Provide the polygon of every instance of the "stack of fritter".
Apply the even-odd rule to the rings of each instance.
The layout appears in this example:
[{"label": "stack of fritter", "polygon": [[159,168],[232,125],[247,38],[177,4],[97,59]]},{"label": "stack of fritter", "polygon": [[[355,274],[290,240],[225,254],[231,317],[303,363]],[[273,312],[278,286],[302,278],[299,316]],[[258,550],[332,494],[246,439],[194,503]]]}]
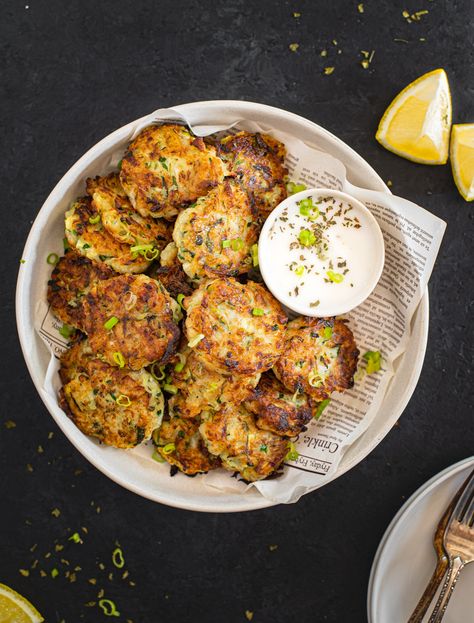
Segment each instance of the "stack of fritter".
[{"label": "stack of fritter", "polygon": [[66,214],[65,227],[69,248],[53,270],[47,296],[55,315],[77,331],[71,347],[61,358],[61,405],[82,431],[113,447],[130,448],[153,437],[158,455],[190,476],[222,466],[251,482],[273,475],[287,455],[290,439],[298,435],[331,393],[352,387],[358,352],[351,332],[343,320],[299,318],[288,323],[283,309],[264,286],[249,279],[248,273],[256,268],[256,241],[265,218],[286,196],[285,146],[267,136],[245,132],[205,141],[179,124],[163,124],[145,128],[129,146],[118,172],[86,181],[87,195],[76,200]]}]

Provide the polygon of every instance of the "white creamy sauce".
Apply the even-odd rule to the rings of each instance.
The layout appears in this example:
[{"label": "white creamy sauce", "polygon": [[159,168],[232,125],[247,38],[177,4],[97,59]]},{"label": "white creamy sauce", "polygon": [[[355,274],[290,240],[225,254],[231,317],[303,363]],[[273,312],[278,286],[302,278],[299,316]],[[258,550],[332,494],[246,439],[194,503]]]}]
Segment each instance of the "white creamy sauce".
[{"label": "white creamy sauce", "polygon": [[342,199],[328,191],[326,195],[319,191],[301,199],[288,198],[284,203],[281,210],[277,208],[268,218],[259,241],[259,254],[262,274],[268,287],[280,301],[295,311],[312,316],[336,315],[348,311],[359,304],[372,290],[380,274],[380,255],[383,264],[383,241],[377,224],[370,213],[360,208],[358,203]]}]

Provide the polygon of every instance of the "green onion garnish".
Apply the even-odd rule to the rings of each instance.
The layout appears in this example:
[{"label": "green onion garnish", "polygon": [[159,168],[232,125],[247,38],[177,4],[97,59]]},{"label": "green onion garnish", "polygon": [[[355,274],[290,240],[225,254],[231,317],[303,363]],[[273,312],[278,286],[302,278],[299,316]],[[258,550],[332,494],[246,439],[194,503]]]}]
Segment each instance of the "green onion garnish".
[{"label": "green onion garnish", "polygon": [[222,242],[222,248],[229,248],[231,245],[231,240],[227,239],[224,239]]},{"label": "green onion garnish", "polygon": [[330,281],[336,283],[340,283],[343,281],[344,277],[342,274],[334,272],[335,271],[329,270],[325,273]]},{"label": "green onion garnish", "polygon": [[100,214],[97,214],[97,215],[93,217],[89,217],[89,223],[91,224],[95,224],[99,223],[101,216],[100,218]]},{"label": "green onion garnish", "polygon": [[105,325],[103,325],[106,330],[111,330],[119,321],[119,320],[116,316],[112,316],[103,324]]},{"label": "green onion garnish", "polygon": [[190,348],[194,348],[201,340],[205,338],[204,334],[200,333],[201,334],[198,334],[188,342],[188,347]]},{"label": "green onion garnish", "polygon": [[129,407],[132,403],[132,402],[128,396],[124,394],[120,394],[116,400],[116,403],[120,406],[125,407]]},{"label": "green onion garnish", "polygon": [[163,453],[163,454],[167,455],[171,453],[175,450],[175,444],[173,443],[169,443],[162,447],[161,450]]},{"label": "green onion garnish", "polygon": [[164,463],[165,461],[165,460],[155,449],[152,454],[152,459],[160,463]]},{"label": "green onion garnish", "polygon": [[51,253],[47,256],[46,260],[48,264],[53,266],[57,264],[59,261],[59,256],[55,253]]},{"label": "green onion garnish", "polygon": [[179,373],[180,372],[184,369],[185,365],[185,362],[180,362],[175,365],[174,370]]},{"label": "green onion garnish", "polygon": [[121,169],[123,160],[122,159],[118,162],[117,167],[120,170]]},{"label": "green onion garnish", "polygon": [[333,335],[333,331],[332,327],[328,326],[324,328],[323,333],[323,337],[327,340],[329,340],[332,336]]},{"label": "green onion garnish", "polygon": [[307,229],[304,229],[300,231],[299,236],[298,238],[300,243],[304,246],[308,247],[314,244],[316,240],[316,238],[313,232]]},{"label": "green onion garnish", "polygon": [[166,383],[163,386],[163,390],[170,394],[175,395],[178,393],[178,389],[175,385]]},{"label": "green onion garnish", "polygon": [[330,402],[330,398],[328,398],[319,403],[319,404],[314,415],[314,419],[319,419],[323,412]]},{"label": "green onion garnish", "polygon": [[111,616],[118,617],[120,616],[120,612],[116,609],[116,605],[115,604],[112,600],[106,599],[100,599],[98,602],[99,607],[101,608],[106,616]]},{"label": "green onion garnish", "polygon": [[136,245],[130,247],[131,254],[133,259],[137,259],[138,255],[142,255],[147,261],[152,261],[157,258],[159,254],[159,250],[152,244]]},{"label": "green onion garnish", "polygon": [[65,252],[70,249],[69,244],[67,238],[63,238],[63,247]]},{"label": "green onion garnish", "polygon": [[267,453],[268,449],[268,446],[266,444],[262,444],[260,447],[260,451],[263,452]]},{"label": "green onion garnish", "polygon": [[51,576],[53,579],[57,577],[59,574],[59,572],[57,568],[53,568],[51,571]]},{"label": "green onion garnish", "polygon": [[158,363],[154,363],[151,367],[150,371],[154,379],[158,381],[162,381],[165,377],[166,376],[165,371],[165,366],[159,366],[158,369],[158,374],[157,374],[155,369]]},{"label": "green onion garnish", "polygon": [[300,277],[303,276],[303,275],[305,271],[305,267],[302,265],[298,266],[294,269],[295,274]]},{"label": "green onion garnish", "polygon": [[120,547],[116,547],[118,548],[115,548],[112,554],[112,561],[114,565],[115,566],[120,569],[124,567],[125,563],[124,556],[123,558],[123,553]]},{"label": "green onion garnish", "polygon": [[238,238],[231,241],[231,246],[234,251],[238,251],[242,249],[244,247],[244,243],[242,239],[240,238]]},{"label": "green onion garnish", "polygon": [[185,298],[185,295],[181,293],[179,293],[176,300],[177,300],[178,305],[179,304],[182,309],[184,309],[183,302]]},{"label": "green onion garnish", "polygon": [[295,461],[299,458],[299,454],[293,442],[289,441],[288,444],[288,452],[286,456],[285,455],[285,460]]},{"label": "green onion garnish", "polygon": [[63,324],[63,325],[59,330],[60,335],[64,337],[65,339],[69,339],[75,332],[77,330],[73,327],[66,324]]},{"label": "green onion garnish", "polygon": [[322,385],[323,382],[320,376],[317,371],[313,370],[309,373],[308,378],[308,382],[311,387],[316,388]]},{"label": "green onion garnish", "polygon": [[292,195],[305,190],[308,188],[305,184],[301,183],[300,184],[292,182],[288,182],[287,186],[287,190],[290,195]]},{"label": "green onion garnish", "polygon": [[252,315],[255,316],[263,316],[265,312],[264,311],[263,309],[259,308],[253,308],[252,311]]},{"label": "green onion garnish", "polygon": [[367,361],[366,370],[367,374],[371,374],[376,372],[381,369],[382,359],[380,351],[367,351],[362,357]]},{"label": "green onion garnish", "polygon": [[118,368],[123,368],[125,365],[125,359],[121,352],[114,352],[113,355],[113,359],[115,363],[120,367]]},{"label": "green onion garnish", "polygon": [[77,544],[82,544],[82,540],[79,534],[80,533],[75,532],[70,536],[68,540],[70,540]]},{"label": "green onion garnish", "polygon": [[252,245],[251,250],[252,263],[254,267],[255,267],[259,266],[258,251],[258,245],[257,243]]}]

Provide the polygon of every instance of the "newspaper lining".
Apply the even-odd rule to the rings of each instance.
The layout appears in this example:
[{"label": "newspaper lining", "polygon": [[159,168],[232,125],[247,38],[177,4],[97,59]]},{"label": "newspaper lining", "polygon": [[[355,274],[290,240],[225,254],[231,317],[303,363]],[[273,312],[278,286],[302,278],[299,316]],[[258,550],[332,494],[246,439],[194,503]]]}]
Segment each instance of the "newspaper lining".
[{"label": "newspaper lining", "polygon": [[[356,187],[347,180],[344,165],[332,156],[317,150],[288,135],[248,121],[226,119],[220,126],[192,126],[197,135],[206,135],[231,128],[265,132],[280,140],[286,145],[288,153],[286,163],[292,180],[313,187],[342,190],[362,201],[371,211],[381,227],[385,244],[385,265],[380,281],[368,299],[346,316],[362,355],[369,350],[379,350],[383,356],[382,370],[372,375],[360,374],[354,388],[342,394],[333,394],[330,403],[318,421],[313,420],[295,443],[299,458],[285,463],[283,475],[278,478],[246,485],[222,470],[198,476],[206,485],[224,490],[244,492],[247,487],[256,487],[264,497],[275,502],[290,503],[329,480],[337,469],[346,449],[367,430],[380,407],[394,371],[393,363],[404,351],[410,337],[410,323],[427,285],[441,242],[446,225],[443,221],[412,202],[386,193]],[[58,356],[66,346],[66,341],[58,332],[62,325],[50,311],[45,300],[40,300],[37,307],[37,330],[53,355]],[[171,109],[160,110],[137,123],[121,146],[103,158],[95,174],[105,174],[116,167],[126,145],[144,126],[159,120],[178,120],[192,125],[182,114]],[[56,397],[59,383],[58,375],[49,370],[44,383],[44,391]],[[136,452],[151,461],[151,449],[146,445],[128,452]],[[49,367],[58,370],[58,361],[54,358]],[[161,467],[152,461],[154,469]]]}]

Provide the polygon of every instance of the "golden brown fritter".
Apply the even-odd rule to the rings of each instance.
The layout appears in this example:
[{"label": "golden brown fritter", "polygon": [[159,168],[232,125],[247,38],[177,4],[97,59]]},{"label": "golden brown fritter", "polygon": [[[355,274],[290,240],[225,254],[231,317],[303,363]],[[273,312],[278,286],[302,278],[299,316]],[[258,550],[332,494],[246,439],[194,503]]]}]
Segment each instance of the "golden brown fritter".
[{"label": "golden brown fritter", "polygon": [[152,432],[160,425],[164,409],[164,401],[159,384],[147,370],[134,371],[124,368],[112,367],[93,356],[88,340],[84,340],[71,348],[62,356],[60,374],[64,384],[60,396],[60,405],[72,419],[81,431],[98,439],[105,444],[119,448],[131,448],[151,438]]},{"label": "golden brown fritter", "polygon": [[177,249],[175,243],[171,242],[163,250],[160,256],[160,265],[154,265],[151,269],[150,275],[154,278],[159,279],[171,296],[176,299],[180,293],[185,296],[189,296],[193,292],[193,288],[188,277],[184,271],[181,263],[177,258]]},{"label": "golden brown fritter", "polygon": [[238,134],[228,136],[223,138],[218,145],[218,154],[228,163],[231,170],[236,174],[253,198],[257,209],[263,219],[282,201],[287,197],[287,191],[285,181],[288,172],[284,165],[284,159],[287,151],[283,144],[269,136],[258,133],[239,132]]},{"label": "golden brown fritter", "polygon": [[89,290],[90,286],[98,281],[113,277],[116,273],[108,267],[102,264],[95,264],[83,256],[79,255],[72,251],[68,251],[65,255],[60,258],[57,264],[53,269],[48,285],[47,299],[54,314],[61,320],[67,324],[83,330],[83,315],[82,300]]},{"label": "golden brown fritter", "polygon": [[154,362],[165,363],[173,353],[178,343],[180,332],[174,320],[173,312],[176,305],[159,281],[150,278],[144,275],[122,275],[97,283],[84,298],[84,328],[89,338],[90,345],[94,353],[113,366],[124,365],[132,369],[137,370]]},{"label": "golden brown fritter", "polygon": [[242,405],[227,404],[216,413],[203,414],[203,421],[199,429],[207,448],[210,453],[219,456],[225,469],[239,472],[245,480],[250,481],[260,480],[269,476],[280,466],[288,451],[288,441],[282,437],[256,427],[252,414]]},{"label": "golden brown fritter", "polygon": [[189,297],[184,300],[187,316],[185,324],[188,341],[199,357],[209,369],[219,371],[225,374],[235,374],[252,375],[263,372],[273,366],[280,355],[287,319],[278,301],[262,286],[251,281],[244,285],[231,278],[226,278],[204,283]]},{"label": "golden brown fritter", "polygon": [[227,402],[240,403],[250,396],[253,389],[259,381],[259,375],[248,376],[236,375],[231,377],[225,376],[214,370],[207,369],[193,350],[185,346],[182,350],[173,357],[173,366],[170,383],[178,389],[178,393],[170,398],[168,402],[169,409],[171,414],[185,418],[192,418],[198,416],[203,410],[211,408],[218,410],[222,404]]},{"label": "golden brown fritter", "polygon": [[198,199],[194,205],[182,211],[175,222],[173,238],[178,250],[178,257],[186,274],[195,281],[202,279],[238,275],[249,271],[252,267],[251,246],[257,242],[259,229],[252,211],[248,195],[237,180],[227,179],[215,188],[207,195]]},{"label": "golden brown fritter", "polygon": [[267,372],[263,376],[249,399],[245,401],[245,407],[256,416],[256,424],[258,428],[270,431],[278,435],[291,437],[300,433],[302,429],[313,418],[313,409],[308,395],[297,392],[293,393],[288,391],[272,372]]},{"label": "golden brown fritter", "polygon": [[206,145],[202,138],[195,137],[185,126],[171,124],[153,125],[146,128],[132,141],[122,161],[120,180],[132,204],[142,216],[160,217],[171,219],[178,213],[179,209],[206,194],[223,179],[226,173],[226,167],[222,160],[217,157],[214,147]]},{"label": "golden brown fritter", "polygon": [[119,242],[109,234],[101,222],[99,213],[92,205],[90,197],[82,197],[75,201],[65,215],[65,233],[70,246],[80,254],[93,261],[105,264],[118,273],[137,273],[144,272],[150,264],[142,255],[132,254],[130,245]]},{"label": "golden brown fritter", "polygon": [[104,228],[118,241],[134,247],[144,245],[150,247],[148,257],[153,257],[155,249],[162,250],[171,238],[171,227],[166,221],[142,216],[133,208],[120,183],[118,174],[112,173],[104,177],[89,178],[86,183],[88,193],[92,198],[93,207],[98,211]]},{"label": "golden brown fritter", "polygon": [[192,475],[210,471],[220,466],[220,460],[216,457],[210,455],[205,446],[199,432],[199,420],[182,419],[178,417],[172,417],[171,419],[162,423],[161,428],[155,432],[154,439],[158,452],[169,464],[177,466],[184,474]]},{"label": "golden brown fritter", "polygon": [[300,317],[288,323],[284,344],[280,358],[275,365],[273,370],[278,379],[292,392],[304,392],[310,395],[315,401],[321,401],[329,397],[333,391],[341,392],[353,386],[353,377],[356,370],[359,353],[354,340],[354,336],[344,320],[329,318],[316,318]]}]

